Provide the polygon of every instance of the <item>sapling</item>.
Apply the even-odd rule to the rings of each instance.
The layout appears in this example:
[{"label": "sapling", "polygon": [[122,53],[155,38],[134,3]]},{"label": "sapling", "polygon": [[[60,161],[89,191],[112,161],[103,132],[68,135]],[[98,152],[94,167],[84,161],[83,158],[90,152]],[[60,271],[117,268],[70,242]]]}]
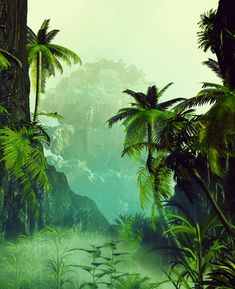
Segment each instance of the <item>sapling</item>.
[{"label": "sapling", "polygon": [[65,284],[69,282],[68,277],[68,273],[71,272],[71,266],[66,263],[67,259],[69,256],[69,250],[63,246],[63,235],[61,230],[54,228],[50,228],[49,230],[52,236],[53,251],[48,260],[47,261],[47,268],[49,269],[50,275],[53,281],[55,289],[61,289],[65,288]]}]

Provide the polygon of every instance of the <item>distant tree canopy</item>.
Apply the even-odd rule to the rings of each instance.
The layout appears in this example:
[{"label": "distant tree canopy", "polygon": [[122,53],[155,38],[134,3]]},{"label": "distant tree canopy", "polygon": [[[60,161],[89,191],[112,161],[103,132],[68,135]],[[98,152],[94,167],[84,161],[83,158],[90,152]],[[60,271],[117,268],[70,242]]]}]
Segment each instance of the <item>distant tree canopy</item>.
[{"label": "distant tree canopy", "polygon": [[122,93],[126,88],[144,90],[149,84],[145,79],[144,74],[133,66],[128,66],[121,62],[116,62],[102,59],[94,63],[88,63],[83,65],[78,71],[74,72],[69,76],[62,79],[55,89],[47,92],[44,100],[42,100],[42,109],[46,111],[55,111],[65,117],[59,121],[60,125],[58,127],[50,128],[51,140],[51,151],[56,155],[61,157],[54,164],[65,172],[72,187],[77,192],[90,196],[96,201],[99,207],[106,216],[111,216],[115,213],[125,213],[129,203],[130,208],[137,207],[139,202],[135,177],[136,167],[128,158],[121,159],[120,154],[122,150],[122,142],[124,138],[124,133],[118,124],[112,131],[108,129],[107,121],[120,107],[125,106],[132,102],[132,98]]}]

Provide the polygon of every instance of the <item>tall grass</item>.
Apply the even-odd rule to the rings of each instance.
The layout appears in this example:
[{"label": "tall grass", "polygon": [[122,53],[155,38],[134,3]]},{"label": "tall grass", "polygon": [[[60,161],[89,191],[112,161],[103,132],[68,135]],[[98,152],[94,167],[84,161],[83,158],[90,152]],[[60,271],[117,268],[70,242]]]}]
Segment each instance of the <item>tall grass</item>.
[{"label": "tall grass", "polygon": [[[84,287],[89,288],[114,288],[114,283],[119,285],[127,280],[128,276],[132,274],[146,274],[150,277],[151,273],[144,269],[141,263],[136,260],[132,255],[128,254],[128,247],[124,247],[123,243],[114,241],[109,237],[104,235],[87,233],[81,233],[79,230],[51,228],[48,228],[30,237],[20,237],[16,240],[11,242],[7,242],[1,241],[0,246],[0,289],[76,289]],[[84,268],[92,267],[92,279],[88,272]],[[94,252],[88,253],[90,250]]]}]

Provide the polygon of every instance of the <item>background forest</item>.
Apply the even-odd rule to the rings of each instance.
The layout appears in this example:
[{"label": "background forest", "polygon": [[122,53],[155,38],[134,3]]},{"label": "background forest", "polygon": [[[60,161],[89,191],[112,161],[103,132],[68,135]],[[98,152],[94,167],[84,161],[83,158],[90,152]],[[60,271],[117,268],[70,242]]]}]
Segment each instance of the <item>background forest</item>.
[{"label": "background forest", "polygon": [[[195,4],[193,23],[196,27],[195,37],[199,50],[209,55],[197,58],[187,44],[177,38],[185,32],[185,38],[192,23],[186,16],[175,15],[174,7],[159,0],[150,4],[142,3],[137,7],[131,2],[115,4],[108,4],[103,0],[99,1],[111,14],[102,11],[99,15],[93,10],[84,18],[88,3],[81,3],[81,22],[86,22],[86,35],[80,27],[82,54],[68,48],[67,38],[59,38],[63,31],[51,28],[54,24],[48,17],[35,27],[34,16],[41,8],[37,2],[2,0],[0,4],[0,169],[0,288],[6,289],[55,288],[177,288],[195,289],[212,288],[235,288],[234,223],[235,201],[234,193],[235,79],[235,6],[232,0],[222,0],[204,5]],[[157,26],[165,17],[178,19],[174,30],[166,25]],[[212,74],[204,74],[187,63],[187,59],[202,65]],[[95,41],[97,45],[95,54],[99,56],[104,47],[105,57],[96,60],[90,51]],[[65,2],[58,6],[61,24],[69,14],[63,14]],[[133,11],[132,19],[116,22],[120,15]],[[195,88],[193,71],[202,83]],[[146,17],[146,21],[139,22],[139,13]],[[172,81],[183,84],[181,91]],[[154,38],[151,31],[156,25],[157,29]],[[100,32],[99,27],[106,27],[104,34]],[[68,69],[71,65],[74,70],[70,75]],[[130,31],[139,31],[137,37]],[[78,24],[71,22],[70,29]],[[182,30],[176,31],[183,23]],[[184,8],[189,8],[185,1]],[[57,77],[64,72],[64,77]]]}]

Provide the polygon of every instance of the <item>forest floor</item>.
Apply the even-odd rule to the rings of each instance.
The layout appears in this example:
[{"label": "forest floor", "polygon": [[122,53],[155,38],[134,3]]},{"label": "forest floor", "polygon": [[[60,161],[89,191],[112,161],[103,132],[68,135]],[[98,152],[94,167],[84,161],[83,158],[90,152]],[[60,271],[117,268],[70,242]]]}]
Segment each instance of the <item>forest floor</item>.
[{"label": "forest floor", "polygon": [[[0,289],[60,289],[78,289],[85,282],[93,282],[92,273],[105,275],[101,278],[96,277],[97,287],[102,289],[108,286],[103,284],[111,279],[108,270],[113,269],[113,276],[123,276],[127,283],[123,286],[114,287],[112,288],[134,288],[130,285],[128,279],[138,279],[140,283],[146,283],[145,286],[135,288],[151,288],[149,284],[161,282],[165,277],[159,265],[161,256],[156,257],[156,252],[154,255],[138,250],[136,245],[132,246],[120,242],[113,246],[111,238],[104,235],[93,233],[82,233],[78,230],[67,229],[63,230],[49,228],[29,237],[19,236],[17,240],[12,242],[1,242],[0,247]],[[164,289],[172,289],[169,283],[157,287]],[[113,264],[110,268],[110,259],[114,255]],[[106,244],[111,244],[111,247]]]}]

